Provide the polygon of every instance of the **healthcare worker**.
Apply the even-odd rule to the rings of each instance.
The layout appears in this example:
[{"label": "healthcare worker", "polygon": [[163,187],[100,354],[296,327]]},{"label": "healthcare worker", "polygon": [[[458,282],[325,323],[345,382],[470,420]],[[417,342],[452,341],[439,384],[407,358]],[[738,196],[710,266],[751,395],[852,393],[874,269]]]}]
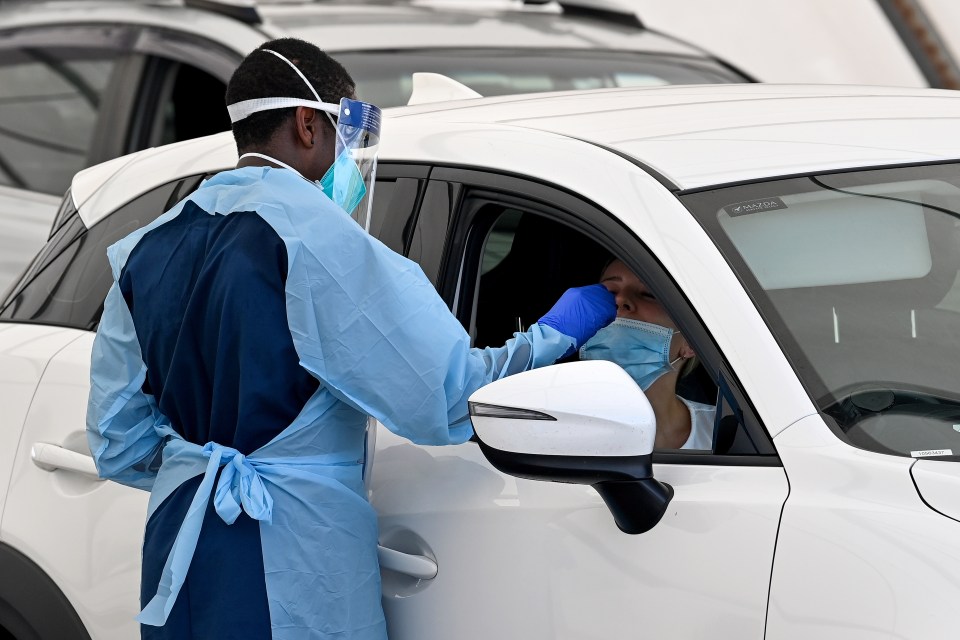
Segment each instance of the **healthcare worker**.
[{"label": "healthcare worker", "polygon": [[499,349],[470,349],[469,339],[417,265],[387,249],[351,218],[373,185],[357,160],[377,138],[379,111],[352,99],[355,85],[343,67],[308,42],[287,39],[268,42],[247,56],[231,78],[226,97],[241,158],[236,168],[216,175],[160,218],[108,248],[114,278],[94,343],[87,425],[89,443],[101,476],[151,492],[143,550],[140,623],[143,638],[307,638],[348,640],[385,638],[377,557],[377,523],[362,486],[367,415],[418,444],[462,443],[472,435],[466,399],[479,387],[503,376],[551,363],[578,347],[615,316],[614,297],[600,285],[567,291],[544,318]]},{"label": "healthcare worker", "polygon": [[692,370],[696,363],[695,352],[650,288],[620,260],[613,260],[605,267],[600,281],[616,297],[617,317],[615,321],[599,331],[580,348],[579,355],[582,360],[607,360],[615,362],[625,369],[644,392],[654,410],[656,421],[655,449],[711,449],[716,411],[715,406],[694,402],[677,394],[677,381]]}]

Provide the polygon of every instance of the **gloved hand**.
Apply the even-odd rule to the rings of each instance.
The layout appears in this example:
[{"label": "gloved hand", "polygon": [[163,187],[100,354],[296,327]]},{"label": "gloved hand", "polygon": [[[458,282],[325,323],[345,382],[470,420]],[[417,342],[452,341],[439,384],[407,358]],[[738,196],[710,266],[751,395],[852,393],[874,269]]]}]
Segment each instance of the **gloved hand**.
[{"label": "gloved hand", "polygon": [[548,326],[575,340],[574,350],[578,349],[597,332],[615,319],[617,309],[614,295],[601,284],[568,289],[547,313],[537,323]]}]

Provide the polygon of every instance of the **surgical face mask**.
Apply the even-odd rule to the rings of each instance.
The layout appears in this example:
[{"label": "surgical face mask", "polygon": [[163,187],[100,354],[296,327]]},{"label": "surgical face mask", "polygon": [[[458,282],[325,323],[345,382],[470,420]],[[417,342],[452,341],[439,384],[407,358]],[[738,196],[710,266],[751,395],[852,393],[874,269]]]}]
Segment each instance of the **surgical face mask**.
[{"label": "surgical face mask", "polygon": [[349,148],[344,148],[319,182],[319,186],[326,195],[348,213],[352,214],[366,194],[367,190],[363,176],[357,164],[353,159]]},{"label": "surgical face mask", "polygon": [[614,322],[599,331],[580,348],[579,357],[584,360],[605,360],[614,362],[626,370],[640,387],[645,391],[658,379],[673,369],[673,365],[681,359],[670,360],[670,346],[675,330],[651,323],[618,317]]}]

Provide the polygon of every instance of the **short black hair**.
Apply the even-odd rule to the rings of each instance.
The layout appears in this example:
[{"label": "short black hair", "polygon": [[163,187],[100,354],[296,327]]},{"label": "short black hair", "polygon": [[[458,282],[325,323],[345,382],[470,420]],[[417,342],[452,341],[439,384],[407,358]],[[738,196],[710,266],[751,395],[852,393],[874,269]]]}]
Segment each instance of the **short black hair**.
[{"label": "short black hair", "polygon": [[[225,98],[227,105],[251,99],[274,97],[288,97],[315,100],[314,96],[295,71],[277,57],[264,50],[272,50],[284,56],[294,64],[311,83],[323,102],[339,103],[341,97],[351,97],[355,90],[355,82],[343,66],[315,45],[296,38],[283,38],[264,43],[245,58],[232,75],[227,86]],[[293,115],[295,108],[283,108],[255,113],[231,125],[238,148],[242,150],[266,144],[287,118]]]}]

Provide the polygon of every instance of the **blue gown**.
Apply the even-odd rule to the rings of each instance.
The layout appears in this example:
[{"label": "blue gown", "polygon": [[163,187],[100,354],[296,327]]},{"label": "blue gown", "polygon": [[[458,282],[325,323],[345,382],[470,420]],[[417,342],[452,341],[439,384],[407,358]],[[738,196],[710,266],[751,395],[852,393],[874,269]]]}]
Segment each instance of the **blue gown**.
[{"label": "blue gown", "polygon": [[87,427],[90,446],[101,476],[151,492],[143,555],[141,630],[144,638],[261,638],[382,640],[387,636],[380,601],[376,516],[365,496],[363,478],[366,415],[373,416],[396,433],[420,444],[462,443],[472,435],[466,399],[480,386],[509,374],[550,364],[572,347],[575,340],[549,327],[535,325],[496,349],[470,349],[469,338],[418,267],[367,234],[313,184],[288,169],[247,167],[219,173],[160,218],[108,248],[113,279],[93,348]]}]

